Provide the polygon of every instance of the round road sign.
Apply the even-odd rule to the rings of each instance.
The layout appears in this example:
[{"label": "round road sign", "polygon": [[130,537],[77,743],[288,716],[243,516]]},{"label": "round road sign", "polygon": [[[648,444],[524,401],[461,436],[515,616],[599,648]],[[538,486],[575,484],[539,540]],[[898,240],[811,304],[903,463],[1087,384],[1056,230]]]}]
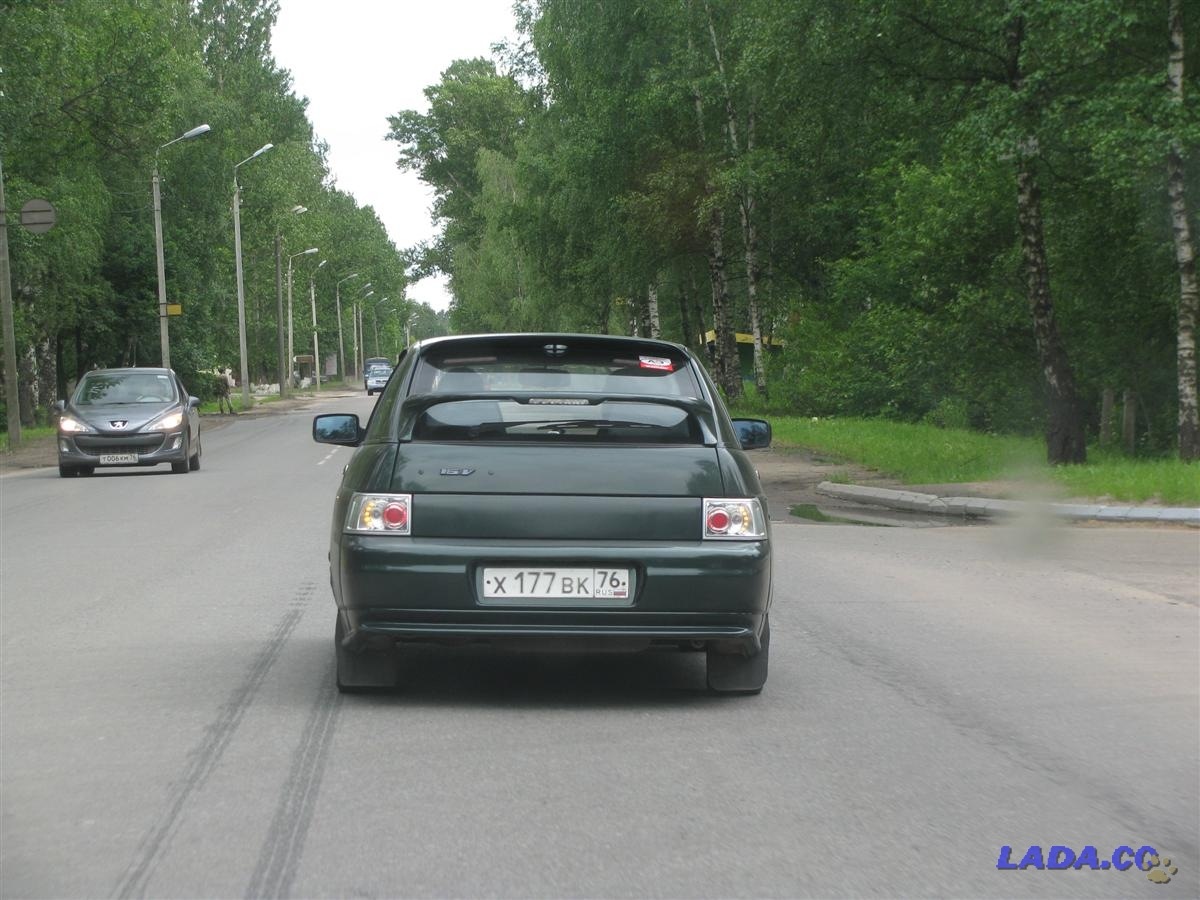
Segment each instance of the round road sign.
[{"label": "round road sign", "polygon": [[33,233],[43,233],[49,230],[55,224],[56,216],[54,208],[48,201],[41,199],[31,199],[21,207],[20,216],[20,223],[27,230]]}]

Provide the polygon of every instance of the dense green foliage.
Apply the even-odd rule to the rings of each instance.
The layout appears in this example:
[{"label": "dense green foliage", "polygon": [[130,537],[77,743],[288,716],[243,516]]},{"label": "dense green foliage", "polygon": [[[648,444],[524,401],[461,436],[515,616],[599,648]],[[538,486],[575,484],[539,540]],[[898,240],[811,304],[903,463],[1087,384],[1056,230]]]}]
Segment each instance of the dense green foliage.
[{"label": "dense green foliage", "polygon": [[[281,235],[284,258],[315,245],[321,253],[294,259],[294,351],[312,353],[309,278],[315,279],[322,357],[339,350],[334,283],[355,271],[359,278],[342,283],[342,338],[348,368],[352,368],[352,305],[363,294],[356,286],[372,282],[375,293],[364,307],[366,354],[392,353],[403,344],[405,322],[415,313],[415,333],[424,337],[443,328],[436,313],[404,301],[405,263],[373,211],[336,187],[290,77],[271,57],[269,41],[278,0],[26,0],[0,3],[0,150],[10,211],[36,196],[53,202],[59,218],[53,230],[41,235],[9,227],[22,419],[32,424],[85,369],[109,365],[159,365],[160,353],[151,177],[157,160],[162,179],[162,215],[168,301],[181,304],[184,314],[170,319],[171,363],[196,394],[207,395],[214,366],[240,367],[232,216],[234,166],[269,141],[275,148],[239,168],[249,370],[253,383],[277,383],[275,238]],[[212,132],[159,150],[163,145],[203,122]]]},{"label": "dense green foliage", "polygon": [[[524,0],[516,5],[522,41],[489,60],[458,60],[428,92],[428,111],[403,111],[391,119],[401,167],[415,170],[436,190],[442,239],[418,253],[420,265],[448,273],[453,289],[452,324],[459,330],[553,328],[658,334],[702,348],[706,331],[718,333],[710,358],[717,381],[735,399],[743,381],[728,359],[735,332],[785,340],[756,379],[778,409],[810,414],[869,415],[1029,434],[1047,428],[1046,385],[1073,371],[1072,403],[1092,439],[1098,432],[1103,391],[1136,391],[1139,450],[1166,450],[1175,438],[1176,309],[1180,294],[1165,187],[1167,146],[1200,147],[1200,40],[1187,43],[1185,102],[1174,106],[1167,100],[1167,4],[1124,0],[871,0],[615,0]],[[1040,238],[1048,306],[1035,307],[1019,212],[1040,217],[1024,234]],[[1192,158],[1186,189],[1200,204],[1200,181]],[[1034,188],[1019,198],[1019,175]]]}]

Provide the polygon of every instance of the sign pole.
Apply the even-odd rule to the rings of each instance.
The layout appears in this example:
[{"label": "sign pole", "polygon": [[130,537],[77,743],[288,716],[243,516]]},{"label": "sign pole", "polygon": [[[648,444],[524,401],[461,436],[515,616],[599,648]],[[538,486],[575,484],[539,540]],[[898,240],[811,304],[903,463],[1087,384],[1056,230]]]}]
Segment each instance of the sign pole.
[{"label": "sign pole", "polygon": [[3,325],[5,380],[5,392],[9,446],[10,450],[19,447],[21,442],[21,431],[14,319],[7,228],[7,211],[4,189],[3,164],[0,159],[0,315]]}]

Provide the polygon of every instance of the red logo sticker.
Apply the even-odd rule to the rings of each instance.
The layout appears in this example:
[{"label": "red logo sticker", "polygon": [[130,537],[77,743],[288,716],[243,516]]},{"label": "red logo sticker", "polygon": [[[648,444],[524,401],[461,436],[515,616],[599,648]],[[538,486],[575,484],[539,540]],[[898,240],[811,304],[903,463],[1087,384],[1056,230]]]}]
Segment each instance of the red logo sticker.
[{"label": "red logo sticker", "polygon": [[641,356],[639,358],[639,364],[641,368],[669,371],[673,371],[673,364],[670,359]]}]

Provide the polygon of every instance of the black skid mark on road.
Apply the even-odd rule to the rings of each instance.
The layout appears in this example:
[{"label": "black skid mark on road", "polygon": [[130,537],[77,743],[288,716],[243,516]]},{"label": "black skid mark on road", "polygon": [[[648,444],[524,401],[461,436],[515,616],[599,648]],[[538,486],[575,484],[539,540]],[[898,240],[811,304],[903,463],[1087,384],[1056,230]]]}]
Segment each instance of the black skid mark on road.
[{"label": "black skid mark on road", "polygon": [[[343,697],[326,686],[318,694],[305,724],[300,743],[294,753],[290,769],[253,873],[245,894],[246,898],[283,898],[289,895],[313,816]],[[325,686],[333,685],[334,678],[332,662],[319,683]]]},{"label": "black skid mark on road", "polygon": [[301,618],[315,590],[313,582],[304,582],[240,683],[221,707],[214,721],[207,727],[203,740],[189,755],[189,761],[182,776],[173,784],[162,812],[143,838],[134,856],[110,896],[117,898],[144,897],[150,879],[169,848],[170,842],[182,821],[185,809],[190,799],[207,781],[233,737],[263,682]]}]

